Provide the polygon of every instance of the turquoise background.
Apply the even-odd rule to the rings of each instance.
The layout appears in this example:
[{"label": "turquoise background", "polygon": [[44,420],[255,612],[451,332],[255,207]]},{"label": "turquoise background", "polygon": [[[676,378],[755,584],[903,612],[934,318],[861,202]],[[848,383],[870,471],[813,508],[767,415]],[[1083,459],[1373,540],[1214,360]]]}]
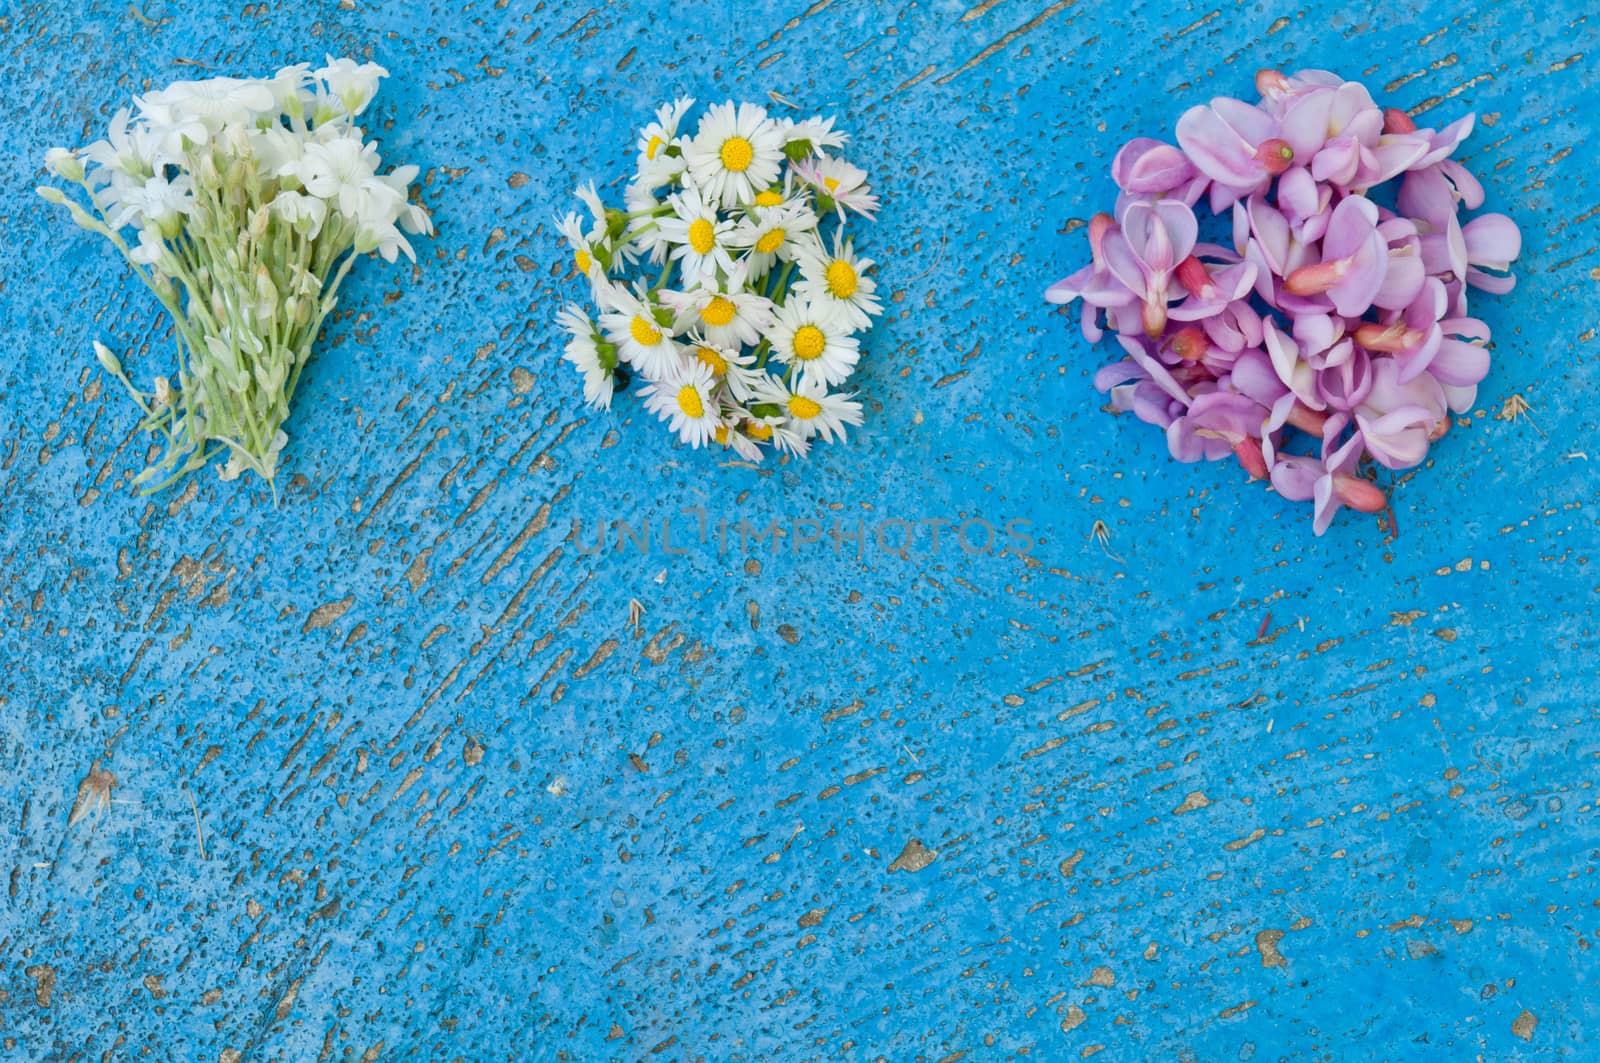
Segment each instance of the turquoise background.
[{"label": "turquoise background", "polygon": [[[764,4],[127,4],[22,3],[0,15],[8,141],[0,166],[0,306],[8,347],[0,378],[0,1058],[26,1060],[1068,1060],[1579,1060],[1596,1058],[1600,731],[1596,700],[1600,206],[1596,21],[1570,5],[961,2]],[[1226,468],[1176,465],[1154,429],[1102,413],[1089,376],[1104,360],[1040,294],[1087,256],[1082,223],[1114,195],[1106,166],[1125,138],[1168,131],[1186,105],[1249,90],[1256,68],[1335,67],[1431,125],[1480,112],[1464,157],[1526,236],[1516,291],[1476,302],[1497,340],[1479,408],[1393,488],[1400,536],[1351,513],[1314,540],[1308,514]],[[33,197],[47,146],[91,141],[135,91],[210,71],[253,75],[326,53],[369,57],[390,68],[371,126],[390,162],[418,163],[437,231],[414,270],[373,261],[356,270],[297,399],[282,502],[208,474],[154,499],[129,487],[146,447],[89,351],[100,338],[152,375],[173,356],[154,304],[110,252]],[[584,413],[551,316],[576,291],[551,221],[579,180],[623,175],[636,125],[669,94],[760,99],[769,89],[838,117],[886,201],[864,240],[889,299],[857,378],[870,419],[849,444],[755,471],[677,447],[625,396],[608,415]],[[876,542],[879,523],[976,520],[1025,529],[1027,552],[977,554],[925,523],[905,557]],[[867,526],[864,542],[697,542],[697,506],[718,522]],[[652,544],[585,553],[599,522],[650,523]],[[105,802],[72,807],[96,763],[115,778]]]}]

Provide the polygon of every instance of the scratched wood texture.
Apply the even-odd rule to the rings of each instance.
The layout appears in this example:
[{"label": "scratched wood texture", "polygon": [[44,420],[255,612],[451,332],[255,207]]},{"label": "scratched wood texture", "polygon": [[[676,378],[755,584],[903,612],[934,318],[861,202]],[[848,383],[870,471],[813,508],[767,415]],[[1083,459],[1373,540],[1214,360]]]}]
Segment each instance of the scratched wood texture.
[{"label": "scratched wood texture", "polygon": [[[244,4],[88,2],[12,4],[0,17],[8,139],[0,185],[0,298],[8,350],[0,365],[0,1057],[31,1060],[1043,1060],[1594,1059],[1600,919],[1596,590],[1600,41],[1577,5],[1096,3],[1023,0],[718,4]],[[1467,159],[1527,237],[1516,292],[1480,303],[1498,341],[1480,405],[1396,491],[1400,537],[1356,518],[1313,540],[1307,515],[1225,469],[1171,464],[1157,432],[1101,413],[1088,376],[1102,360],[1039,295],[1084,256],[1083,221],[1111,196],[1107,160],[1127,136],[1168,130],[1183,106],[1248,86],[1260,66],[1333,66],[1431,121],[1482,113]],[[369,56],[390,68],[375,127],[393,160],[419,163],[438,231],[415,268],[362,267],[301,391],[282,504],[209,477],[152,500],[129,488],[145,446],[89,355],[92,338],[167,359],[171,339],[109,250],[67,228],[31,194],[46,146],[90,139],[135,90],[201,69],[254,73],[326,53]],[[625,401],[609,416],[582,415],[549,316],[571,285],[550,221],[578,180],[622,173],[634,124],[667,92],[758,98],[769,88],[840,116],[888,204],[867,239],[890,299],[860,378],[871,422],[849,445],[755,472],[675,449]],[[699,506],[712,520],[1029,521],[1030,554],[967,555],[949,535],[902,558],[875,543],[683,544]],[[584,552],[572,527],[622,519],[656,528],[651,547]]]}]

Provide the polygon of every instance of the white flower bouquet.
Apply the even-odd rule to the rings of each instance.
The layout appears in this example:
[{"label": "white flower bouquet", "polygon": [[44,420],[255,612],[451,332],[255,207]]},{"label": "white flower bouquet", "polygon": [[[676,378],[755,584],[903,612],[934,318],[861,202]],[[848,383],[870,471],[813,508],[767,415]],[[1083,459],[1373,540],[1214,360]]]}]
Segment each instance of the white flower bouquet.
[{"label": "white flower bouquet", "polygon": [[859,256],[845,230],[849,214],[871,217],[879,205],[861,170],[833,154],[847,142],[830,119],[788,120],[752,103],[711,105],[691,136],[681,126],[694,101],[685,97],[662,106],[638,137],[637,173],[625,190],[625,209],[607,208],[591,183],[577,190],[588,215],[568,214],[558,222],[579,271],[589,282],[598,317],[573,304],[560,310],[559,323],[569,335],[564,358],[581,373],[586,402],[608,408],[614,393],[639,376],[644,405],[691,447],[717,442],[747,461],[760,461],[765,448],[804,457],[814,439],[843,440],[846,426],[862,424],[862,405],[843,389],[861,357],[859,336],[881,312],[870,260]]},{"label": "white flower bouquet", "polygon": [[273,484],[292,396],[318,333],[355,258],[372,252],[393,263],[399,252],[416,259],[403,233],[432,233],[430,217],[407,197],[418,168],[405,165],[380,174],[377,147],[356,124],[387,72],[379,65],[331,58],[314,72],[307,63],[286,67],[270,78],[182,81],[135,99],[135,108],[117,111],[106,138],[80,150],[51,149],[45,163],[55,175],[82,188],[88,209],[55,187],[41,187],[40,196],[67,209],[77,226],[107,238],[170,314],[178,342],[176,380],[156,375],[149,390],[132,385],[118,357],[97,340],[94,346],[103,367],[118,378],[144,413],[143,428],[165,438],[165,452],[135,479],[149,491],[160,490],[225,453],[224,480],[249,469]]}]

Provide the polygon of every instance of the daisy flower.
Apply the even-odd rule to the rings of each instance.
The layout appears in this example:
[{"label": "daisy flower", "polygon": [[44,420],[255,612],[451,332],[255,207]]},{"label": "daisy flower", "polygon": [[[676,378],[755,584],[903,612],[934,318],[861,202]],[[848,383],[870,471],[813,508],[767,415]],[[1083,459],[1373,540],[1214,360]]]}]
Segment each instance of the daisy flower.
[{"label": "daisy flower", "polygon": [[596,189],[592,180],[578,186],[573,193],[585,204],[594,220],[599,226],[601,233],[605,231],[608,224],[608,212]]},{"label": "daisy flower", "polygon": [[830,394],[819,379],[800,379],[790,386],[770,375],[762,384],[760,397],[763,402],[778,406],[787,417],[786,425],[807,441],[819,435],[828,442],[845,441],[845,425],[859,426],[863,421],[862,406],[846,395]]},{"label": "daisy flower", "polygon": [[730,102],[711,106],[702,119],[697,133],[685,150],[690,178],[725,208],[751,202],[757,193],[777,181],[784,157],[784,135],[777,123],[758,105],[747,103],[736,105]]},{"label": "daisy flower", "polygon": [[624,195],[627,211],[631,218],[628,231],[627,253],[631,256],[645,256],[651,264],[659,266],[665,261],[671,245],[661,230],[658,215],[670,208],[655,196],[653,188],[636,181],[627,186]]},{"label": "daisy flower", "polygon": [[810,154],[825,155],[825,149],[840,149],[849,141],[848,135],[833,129],[833,118],[816,116],[809,119],[797,121],[784,118],[779,120],[785,143],[786,151],[793,159],[797,151],[800,157]]},{"label": "daisy flower", "polygon": [[737,456],[744,460],[758,463],[763,460],[761,445],[735,426],[752,415],[741,407],[724,403],[720,409],[722,423],[716,429],[713,436],[715,442],[734,451]]},{"label": "daisy flower", "polygon": [[806,202],[795,195],[795,183],[792,173],[785,175],[782,185],[772,185],[757,192],[751,202],[752,206],[759,208],[768,208],[786,206],[804,206]]},{"label": "daisy flower", "polygon": [[771,446],[780,453],[791,454],[799,458],[806,458],[811,444],[797,430],[789,426],[779,407],[775,405],[768,404],[773,413],[767,414],[758,414],[753,410],[739,410],[748,420],[739,423],[739,431],[762,446]]},{"label": "daisy flower", "polygon": [[585,231],[581,218],[575,213],[569,211],[557,224],[573,255],[573,263],[578,272],[592,282],[606,274],[598,254],[604,235],[603,225],[597,230],[594,226]]},{"label": "daisy flower", "polygon": [[720,407],[714,396],[714,382],[710,371],[702,362],[679,359],[675,367],[663,378],[647,385],[639,393],[648,410],[659,418],[666,421],[682,442],[696,448],[711,441],[719,427],[724,427],[720,417]]},{"label": "daisy flower", "polygon": [[601,336],[588,316],[578,306],[569,304],[558,313],[557,322],[569,335],[562,359],[573,365],[583,377],[585,403],[597,408],[609,408],[614,388],[613,372],[617,363],[617,348]]},{"label": "daisy flower", "polygon": [[780,363],[798,368],[798,379],[802,382],[816,381],[825,386],[840,384],[849,377],[860,357],[859,344],[846,321],[824,303],[798,297],[775,310],[772,326],[768,333],[774,355]]},{"label": "daisy flower", "polygon": [[696,102],[690,97],[680,97],[672,102],[661,105],[657,110],[655,120],[644,127],[639,133],[636,144],[638,153],[637,166],[640,183],[651,189],[670,183],[682,173],[686,165],[679,136],[679,127],[685,114]]},{"label": "daisy flower", "polygon": [[746,250],[740,264],[747,266],[751,279],[758,279],[766,275],[776,260],[794,261],[803,245],[802,239],[816,229],[818,220],[815,214],[803,204],[787,202],[780,200],[779,205],[757,208],[754,216],[739,222],[728,239],[729,246]]},{"label": "daisy flower", "polygon": [[756,368],[756,359],[753,354],[736,347],[719,345],[698,336],[690,335],[686,349],[687,354],[708,367],[713,377],[735,400],[746,401],[751,399],[761,378],[767,374]]},{"label": "daisy flower", "polygon": [[657,221],[663,238],[673,245],[671,258],[680,262],[685,276],[693,280],[716,282],[718,269],[731,272],[734,264],[724,241],[732,231],[734,222],[719,218],[715,202],[707,202],[695,186],[690,185],[668,198],[674,213]]},{"label": "daisy flower", "polygon": [[660,300],[676,312],[674,327],[680,333],[691,327],[697,327],[707,339],[721,346],[755,345],[772,320],[773,309],[770,300],[746,287],[742,270],[737,270],[724,288],[702,286],[688,291],[663,291]]},{"label": "daisy flower", "polygon": [[[670,321],[663,322],[646,294],[608,286],[604,291],[595,293],[606,311],[600,315],[600,326],[607,340],[615,344],[620,358],[638,371],[647,380],[655,381],[663,378],[681,361]],[[670,312],[663,311],[663,316],[670,318]]]},{"label": "daisy flower", "polygon": [[873,260],[856,256],[851,241],[842,239],[837,234],[831,254],[818,243],[808,244],[801,249],[798,257],[802,278],[793,288],[797,293],[836,312],[856,331],[870,327],[872,317],[882,314],[882,306],[875,294],[876,282],[865,273],[874,265]]},{"label": "daisy flower", "polygon": [[879,205],[878,197],[870,193],[866,172],[839,158],[818,157],[796,161],[793,168],[801,179],[814,187],[820,196],[832,201],[842,220],[847,209],[870,218],[876,213]]}]

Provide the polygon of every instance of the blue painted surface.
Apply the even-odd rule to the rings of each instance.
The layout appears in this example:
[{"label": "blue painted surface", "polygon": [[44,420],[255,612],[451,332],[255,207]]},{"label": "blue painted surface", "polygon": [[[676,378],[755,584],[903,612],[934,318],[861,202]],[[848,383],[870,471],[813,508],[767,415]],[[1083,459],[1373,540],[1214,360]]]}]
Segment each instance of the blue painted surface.
[{"label": "blue painted surface", "polygon": [[[984,3],[758,5],[374,4],[153,5],[28,3],[0,15],[9,136],[0,190],[0,301],[10,351],[0,366],[0,837],[0,1054],[9,1059],[1080,1059],[1589,1059],[1600,1018],[1595,590],[1600,202],[1595,24],[1556,5],[1231,6]],[[1158,432],[1102,414],[1088,377],[1102,360],[1038,294],[1084,256],[1083,233],[1061,231],[1109,200],[1109,157],[1126,137],[1168,129],[1189,102],[1244,91],[1259,66],[1332,66],[1437,121],[1482,112],[1468,162],[1526,234],[1516,293],[1480,301],[1498,346],[1481,405],[1396,492],[1400,537],[1348,515],[1315,541],[1306,515],[1229,471],[1171,464]],[[214,482],[147,501],[128,487],[143,445],[88,352],[93,338],[170,357],[151,302],[102,248],[32,198],[46,146],[90,139],[131,92],[195,69],[256,73],[328,52],[368,55],[393,71],[377,110],[387,158],[420,164],[438,231],[415,271],[366,265],[302,386],[281,511],[256,490]],[[850,445],[756,474],[675,449],[624,400],[611,416],[582,416],[549,316],[569,287],[549,219],[579,179],[623,172],[633,125],[667,92],[758,98],[769,88],[841,117],[888,204],[866,239],[893,300],[863,363],[870,424]],[[854,543],[662,550],[660,522],[689,530],[696,505],[718,520],[1026,520],[1032,555],[974,556],[924,528],[909,557]],[[571,529],[623,517],[655,527],[654,548],[582,553]],[[1498,417],[1515,394],[1531,413]]]}]

